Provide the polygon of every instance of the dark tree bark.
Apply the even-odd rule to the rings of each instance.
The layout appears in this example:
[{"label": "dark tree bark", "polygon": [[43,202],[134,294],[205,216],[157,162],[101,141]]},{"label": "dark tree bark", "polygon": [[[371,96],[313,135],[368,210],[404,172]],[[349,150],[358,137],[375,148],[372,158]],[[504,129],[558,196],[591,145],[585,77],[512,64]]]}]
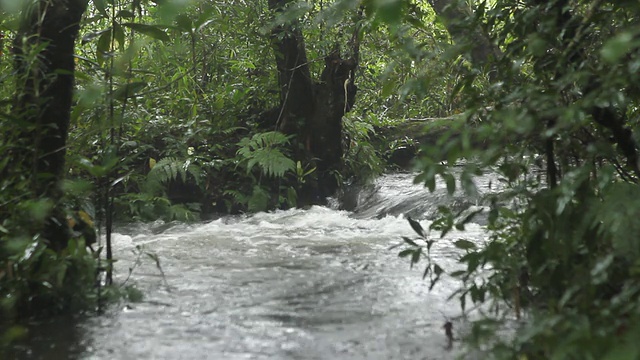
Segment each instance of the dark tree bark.
[{"label": "dark tree bark", "polygon": [[[309,119],[314,114],[314,85],[310,74],[303,35],[299,28],[285,24],[275,27],[272,31],[272,43],[275,53],[278,75],[278,81],[280,88],[280,109],[277,122],[277,129],[288,134],[297,134],[304,125],[305,119]],[[269,6],[271,10],[281,11],[290,0],[269,0]]]},{"label": "dark tree bark", "polygon": [[345,113],[351,110],[354,104],[357,89],[354,83],[353,76],[357,63],[354,59],[343,60],[340,55],[339,50],[335,49],[332,53],[325,58],[325,66],[319,83],[316,87],[315,100],[315,111],[312,117],[307,120],[305,128],[305,138],[306,148],[310,153],[312,157],[320,159],[317,163],[318,188],[319,194],[322,198],[332,195],[339,185],[332,171],[340,169],[343,152],[342,144],[343,140],[342,125],[342,119]]},{"label": "dark tree bark", "polygon": [[[12,154],[16,159],[15,163],[28,175],[34,196],[38,198],[48,198],[57,203],[61,197],[60,182],[64,175],[67,133],[69,127],[74,81],[74,48],[79,29],[79,24],[87,5],[87,0],[42,0],[32,5],[24,11],[19,31],[14,42],[15,62],[18,82],[13,114],[20,120],[16,121],[19,149]],[[69,236],[65,218],[62,209],[56,205],[43,229],[43,234],[51,247],[58,250],[65,247]]]},{"label": "dark tree bark", "polygon": [[[311,78],[302,32],[295,24],[282,24],[272,29],[271,38],[276,57],[280,90],[280,109],[276,128],[284,133],[297,135],[296,159],[314,163],[316,167],[315,178],[306,182],[306,186],[299,195],[300,204],[322,203],[326,197],[332,195],[338,187],[338,183],[332,172],[341,168],[343,151],[342,146],[342,116],[353,107],[357,88],[354,83],[354,72],[358,63],[358,51],[359,45],[357,29],[350,43],[352,55],[349,59],[342,59],[338,46],[325,57],[325,68],[318,83]],[[291,0],[269,0],[269,8],[273,11],[282,11]]]}]

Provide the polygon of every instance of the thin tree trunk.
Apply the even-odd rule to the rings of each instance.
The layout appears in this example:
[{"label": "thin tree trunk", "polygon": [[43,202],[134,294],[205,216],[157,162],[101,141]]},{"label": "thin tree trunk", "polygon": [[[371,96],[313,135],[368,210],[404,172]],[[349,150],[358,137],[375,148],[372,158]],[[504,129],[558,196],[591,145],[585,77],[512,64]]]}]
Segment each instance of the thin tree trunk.
[{"label": "thin tree trunk", "polygon": [[[19,31],[14,42],[14,49],[18,83],[13,114],[20,120],[16,123],[18,138],[19,150],[12,154],[29,177],[34,196],[38,198],[48,198],[57,203],[62,195],[60,183],[64,175],[67,135],[69,126],[74,82],[74,48],[79,29],[79,24],[87,5],[87,0],[40,0],[24,11]],[[68,235],[65,218],[61,208],[56,205],[44,229],[45,238],[49,240],[51,248],[60,249],[67,245]]]}]

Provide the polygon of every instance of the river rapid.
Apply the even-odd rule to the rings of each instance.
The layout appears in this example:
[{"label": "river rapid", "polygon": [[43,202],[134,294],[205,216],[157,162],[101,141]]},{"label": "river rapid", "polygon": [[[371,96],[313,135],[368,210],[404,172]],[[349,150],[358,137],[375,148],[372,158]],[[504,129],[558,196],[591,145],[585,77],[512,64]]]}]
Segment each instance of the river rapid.
[{"label": "river rapid", "polygon": [[[433,194],[412,182],[414,174],[394,174],[381,177],[372,186],[349,193],[349,211],[328,207],[315,207],[242,216],[229,216],[198,224],[161,223],[132,225],[116,228],[114,236],[115,283],[125,282],[132,267],[134,271],[126,284],[135,286],[144,293],[144,300],[136,303],[124,302],[110,307],[105,315],[58,319],[32,324],[28,340],[15,346],[11,355],[17,359],[369,359],[452,359],[460,355],[458,341],[449,349],[443,326],[447,319],[461,315],[458,299],[446,300],[458,284],[446,277],[430,292],[428,280],[422,280],[422,264],[410,269],[408,259],[398,257],[398,249],[388,249],[400,242],[402,236],[415,237],[404,214],[419,218],[426,229],[440,204],[451,204],[460,209],[481,207],[481,194],[491,192],[495,180],[488,176],[477,179],[480,197],[449,196],[441,183]],[[456,259],[460,255],[451,242],[460,238],[481,242],[486,236],[482,220],[467,226],[466,232],[452,232],[432,246],[432,255],[447,272],[459,268]],[[465,328],[463,320],[456,320],[453,327],[456,333]],[[156,254],[162,271],[145,252]]]}]

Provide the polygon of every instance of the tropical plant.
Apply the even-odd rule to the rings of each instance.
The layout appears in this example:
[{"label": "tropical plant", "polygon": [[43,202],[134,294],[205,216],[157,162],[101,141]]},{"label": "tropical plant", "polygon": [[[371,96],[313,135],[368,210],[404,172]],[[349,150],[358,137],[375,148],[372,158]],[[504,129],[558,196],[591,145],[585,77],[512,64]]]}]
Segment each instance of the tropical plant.
[{"label": "tropical plant", "polygon": [[199,166],[194,163],[189,159],[184,160],[180,160],[176,158],[168,157],[156,162],[155,159],[150,159],[150,169],[144,187],[149,193],[153,193],[160,189],[171,182],[180,180],[185,184],[188,180],[188,175],[191,175],[191,179],[198,185],[202,184],[203,173]]},{"label": "tropical plant", "polygon": [[247,173],[250,173],[255,165],[259,167],[262,175],[274,178],[282,178],[287,172],[295,170],[295,162],[283,154],[282,150],[284,145],[288,144],[290,137],[280,132],[272,131],[273,132],[258,133],[249,138],[243,138],[238,144],[239,148],[237,152],[240,158],[239,165],[245,168]]},{"label": "tropical plant", "polygon": [[[268,209],[270,203],[280,205],[286,203],[288,207],[296,205],[297,196],[294,182],[286,181],[286,175],[295,180],[304,178],[305,172],[300,173],[295,162],[284,154],[289,150],[285,147],[289,142],[290,137],[274,130],[273,132],[257,133],[250,138],[246,137],[240,140],[238,144],[237,156],[235,160],[236,166],[245,170],[246,182],[245,188],[225,190],[225,194],[231,196],[235,204],[246,206],[249,211],[263,211]],[[255,171],[256,166],[260,171]],[[249,189],[248,192],[242,189]]]}]

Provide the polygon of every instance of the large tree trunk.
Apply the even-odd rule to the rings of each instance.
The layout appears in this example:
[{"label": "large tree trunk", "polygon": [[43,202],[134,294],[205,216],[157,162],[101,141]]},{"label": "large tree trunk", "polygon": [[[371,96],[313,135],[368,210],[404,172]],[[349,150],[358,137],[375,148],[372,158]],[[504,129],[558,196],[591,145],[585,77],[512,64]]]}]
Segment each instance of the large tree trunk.
[{"label": "large tree trunk", "polygon": [[[278,75],[278,81],[280,88],[280,110],[277,123],[277,129],[288,134],[298,134],[303,127],[306,119],[310,119],[315,110],[314,97],[314,85],[310,73],[303,36],[300,29],[283,23],[272,30],[272,44],[275,52]],[[291,0],[269,0],[269,6],[270,10],[282,11],[284,6]]]},{"label": "large tree trunk", "polygon": [[[281,102],[277,129],[285,133],[297,135],[296,159],[313,163],[316,167],[315,177],[307,181],[299,197],[299,204],[323,203],[326,197],[332,195],[339,185],[333,172],[341,169],[343,151],[342,146],[342,116],[353,107],[357,88],[354,84],[354,72],[357,66],[358,43],[356,34],[351,43],[353,54],[350,59],[342,59],[338,46],[325,58],[325,68],[318,83],[314,83],[311,77],[306,54],[303,36],[299,28],[290,24],[281,24],[273,29],[271,38],[276,57]],[[281,12],[291,0],[269,0],[269,9]]]},{"label": "large tree trunk", "polygon": [[343,140],[342,125],[342,119],[345,113],[351,110],[355,101],[355,96],[357,89],[354,83],[353,73],[357,63],[354,59],[342,59],[337,49],[325,58],[325,67],[321,76],[320,83],[316,85],[315,100],[315,111],[312,117],[306,120],[305,135],[306,148],[310,153],[312,157],[320,159],[317,163],[318,195],[321,200],[333,194],[339,185],[336,176],[332,172],[341,169],[343,153],[342,144]]},{"label": "large tree trunk", "polygon": [[[34,196],[38,198],[50,198],[56,205],[61,197],[60,183],[64,175],[67,133],[69,126],[73,92],[74,76],[74,44],[79,31],[79,24],[87,5],[87,0],[40,0],[24,11],[19,31],[14,42],[15,61],[18,82],[13,114],[17,117],[18,150],[12,154],[16,159],[16,163],[28,176]],[[60,249],[65,247],[68,240],[68,232],[64,215],[61,208],[54,204],[51,215],[43,229],[43,234],[53,249]]]}]

